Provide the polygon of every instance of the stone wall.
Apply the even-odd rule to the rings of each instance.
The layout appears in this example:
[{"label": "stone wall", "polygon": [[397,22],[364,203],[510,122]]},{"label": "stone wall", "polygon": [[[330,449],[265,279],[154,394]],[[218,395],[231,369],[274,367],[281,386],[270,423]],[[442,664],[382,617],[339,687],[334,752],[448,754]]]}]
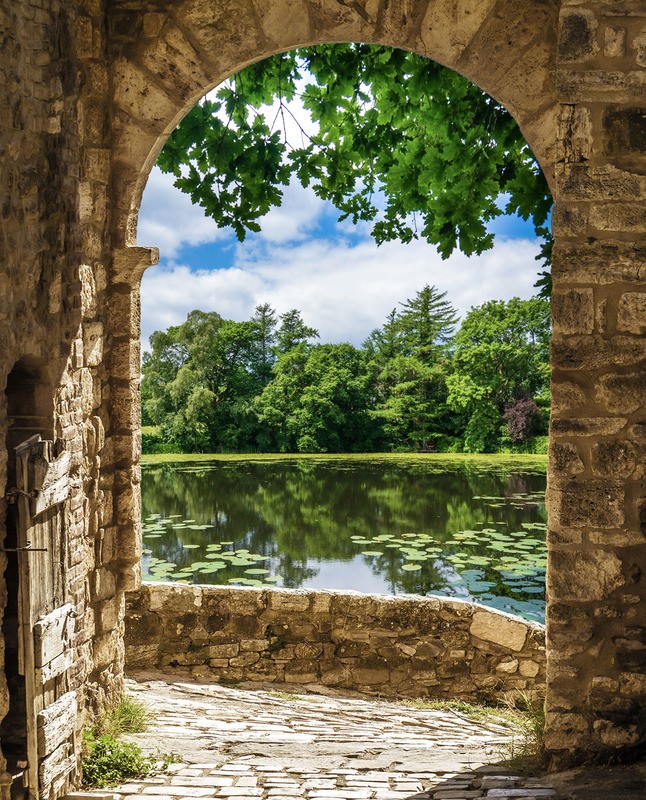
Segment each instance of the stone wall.
[{"label": "stone wall", "polygon": [[[76,752],[80,754],[80,731],[89,710],[96,710],[122,689],[124,588],[137,575],[138,561],[122,544],[137,539],[137,524],[128,519],[128,533],[119,540],[119,521],[126,525],[121,496],[132,495],[137,479],[137,417],[127,429],[112,413],[123,374],[116,371],[118,336],[125,326],[123,309],[110,285],[113,255],[108,229],[111,148],[104,8],[100,0],[25,0],[0,3],[0,358],[0,543],[15,535],[4,493],[14,485],[13,447],[36,432],[55,441],[56,451],[65,450],[71,455],[71,493],[63,508],[62,574],[65,602],[71,604],[76,617],[71,640],[75,662],[61,679],[64,690],[77,694]],[[0,721],[8,714],[10,695],[4,672],[12,672],[12,687],[16,682],[16,668],[5,669],[5,654],[16,660],[16,566],[0,551],[0,615],[9,646],[0,648]],[[0,751],[0,798],[8,797],[10,777],[4,773],[4,757]],[[132,354],[126,378],[136,388],[138,377],[138,356]],[[124,456],[123,435],[130,445]],[[51,792],[60,793],[65,787],[58,784]],[[132,407],[138,407],[135,388]],[[12,690],[16,702],[21,690]]]},{"label": "stone wall", "polygon": [[329,687],[388,697],[423,697],[504,702],[522,693],[543,697],[545,680],[544,629],[540,625],[472,603],[447,598],[369,595],[352,592],[234,588],[145,583],[138,592],[127,595],[126,634],[126,667],[129,673],[148,670],[230,682],[272,682]]},{"label": "stone wall", "polygon": [[548,650],[547,746],[561,763],[576,753],[580,759],[619,750],[643,752],[646,732],[646,288],[646,9],[643,2],[577,2],[562,2],[555,82],[561,104],[553,224],[556,242],[553,255],[552,421],[549,475]]}]

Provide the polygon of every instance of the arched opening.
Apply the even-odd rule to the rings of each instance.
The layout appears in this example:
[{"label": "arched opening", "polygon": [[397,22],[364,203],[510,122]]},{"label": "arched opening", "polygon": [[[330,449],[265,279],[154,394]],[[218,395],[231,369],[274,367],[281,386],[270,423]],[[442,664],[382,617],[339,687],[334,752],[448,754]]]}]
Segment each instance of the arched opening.
[{"label": "arched opening", "polygon": [[16,486],[16,467],[14,457],[14,448],[31,437],[39,434],[44,438],[53,438],[53,388],[43,359],[27,356],[17,362],[9,374],[5,391],[8,426],[6,440],[6,450],[8,454],[5,530],[4,548],[6,560],[4,577],[7,600],[2,623],[2,633],[4,640],[4,666],[9,698],[9,710],[0,724],[0,740],[9,773],[15,776],[11,797],[22,797],[22,773],[27,764],[27,717],[24,673],[20,626],[19,567],[17,552],[18,521],[17,507],[10,489]]},{"label": "arched opening", "polygon": [[[372,389],[364,392],[357,387],[352,398],[347,400],[347,408],[356,414],[343,415],[340,403],[344,401],[334,389],[326,395],[312,397],[307,409],[287,403],[282,403],[282,398],[274,396],[269,400],[266,395],[260,405],[263,409],[262,429],[257,437],[254,431],[247,439],[231,435],[231,427],[239,431],[242,425],[237,425],[234,416],[227,417],[228,399],[224,391],[218,396],[219,387],[226,383],[227,377],[223,367],[219,343],[210,349],[209,372],[216,372],[219,386],[215,387],[197,359],[192,357],[191,350],[199,349],[206,352],[212,342],[218,342],[220,324],[210,323],[207,317],[214,312],[227,318],[226,304],[223,311],[222,301],[226,303],[226,298],[217,298],[214,291],[209,297],[205,290],[195,301],[196,305],[183,307],[186,312],[199,308],[185,324],[185,328],[176,339],[169,331],[160,335],[160,347],[153,363],[148,352],[148,361],[144,361],[144,386],[151,389],[150,405],[162,410],[162,414],[149,423],[153,425],[163,423],[172,438],[158,443],[182,448],[185,452],[198,451],[212,453],[223,450],[227,452],[253,452],[258,449],[262,452],[377,452],[403,449],[430,451],[435,450],[445,451],[452,447],[456,449],[482,449],[493,446],[488,442],[474,443],[476,436],[472,433],[466,447],[463,442],[458,443],[435,428],[442,423],[430,418],[427,408],[433,405],[439,407],[444,388],[440,375],[437,388],[431,386],[434,376],[428,377],[428,371],[437,365],[440,348],[435,340],[444,327],[451,328],[446,319],[436,318],[436,311],[430,312],[440,300],[428,286],[426,291],[420,292],[404,320],[392,320],[382,331],[380,313],[364,329],[357,340],[343,352],[319,350],[320,360],[307,359],[305,354],[289,365],[289,371],[302,370],[309,373],[309,378],[304,384],[288,382],[287,367],[280,373],[281,387],[275,393],[280,393],[284,389],[290,396],[297,392],[311,391],[317,382],[323,382],[322,372],[331,377],[335,367],[329,363],[345,358],[346,381],[355,376],[358,384],[364,377],[349,357],[359,359],[359,347],[369,336],[372,328],[379,341],[371,343],[372,354],[377,368],[384,373],[379,388],[370,382]],[[408,54],[388,48],[371,48],[363,46],[355,50],[346,46],[316,49],[316,57],[323,59],[345,56],[350,52],[365,61],[376,56],[383,60],[392,57],[392,81],[398,80],[397,88],[404,94],[407,83],[410,79],[410,71],[414,67],[407,60]],[[335,258],[343,266],[337,274],[338,279],[334,283],[338,293],[335,302],[340,302],[342,294],[346,294],[348,301],[347,314],[360,313],[361,307],[370,304],[362,296],[361,287],[353,283],[352,268],[352,250],[348,249],[343,257]],[[388,277],[389,293],[381,311],[384,317],[395,306],[402,307],[407,295],[400,293],[403,269],[397,270],[396,265],[385,257],[383,251],[375,248],[372,254],[375,271],[380,261],[387,260],[390,270]],[[370,427],[359,413],[364,413],[363,398],[371,392],[378,395],[379,417],[391,429],[386,437],[376,431],[377,426]],[[165,316],[172,312],[173,296],[177,305],[185,301],[185,296],[194,297],[195,293],[191,291],[192,276],[182,271],[182,288],[169,295],[167,285],[163,287],[165,303],[157,303]],[[513,393],[506,396],[501,388],[487,406],[487,413],[480,417],[494,416],[495,427],[501,428],[502,407],[518,399]],[[172,406],[173,398],[163,391],[157,392],[153,380],[157,385],[180,380],[178,369],[183,370],[192,377],[184,377],[183,384],[177,394],[180,398],[176,408]],[[428,269],[421,268],[417,278],[419,282],[415,289],[427,282],[435,282],[442,274],[438,256],[437,263],[428,264]],[[312,258],[307,263],[304,258],[297,270],[308,280],[318,280],[320,286],[320,266]],[[491,439],[489,419],[478,419],[470,425],[481,440]],[[164,154],[167,161],[177,154],[178,143],[186,139],[189,132],[183,127],[177,130],[169,147],[169,154]],[[288,418],[292,419],[299,416],[308,420],[296,433],[279,428],[281,422]],[[187,122],[191,123],[195,138],[196,117],[208,113],[208,105],[196,107]],[[547,373],[547,335],[542,343],[542,372]],[[473,416],[475,408],[483,406],[483,397],[479,394],[477,401],[469,401],[468,416]],[[156,201],[146,217],[147,221],[161,212],[159,194]],[[178,281],[171,272],[162,271],[160,285]],[[244,86],[254,79],[248,75],[254,70],[245,70],[240,75],[240,85]],[[320,342],[346,342],[346,332],[341,332],[337,338],[321,338]],[[504,326],[489,337],[505,339],[513,331],[504,330]],[[356,128],[357,136],[365,136],[366,123],[358,118]],[[517,262],[527,272],[532,272],[534,252],[525,263]],[[435,70],[440,71],[435,64],[423,77],[430,81],[436,78]],[[150,501],[145,497],[144,507],[147,513],[164,511],[150,506]],[[332,431],[332,414],[326,413],[330,407],[338,412],[336,426]],[[461,264],[463,273],[473,276],[474,265]],[[463,161],[459,159],[454,171],[468,173],[470,168],[461,165]],[[518,386],[518,392],[531,394],[536,386]],[[469,339],[482,339],[485,335],[475,327]],[[325,305],[323,291],[317,293],[315,302],[318,306]],[[507,115],[488,98],[493,107],[491,111],[509,119]],[[436,254],[432,246],[422,243],[429,254],[429,262]],[[154,236],[154,226],[148,223],[146,241]],[[475,300],[478,305],[484,300],[501,297],[487,294]],[[504,371],[504,354],[498,353],[498,368]],[[430,62],[426,59],[415,58],[415,69],[419,63],[426,67]],[[466,81],[460,80],[454,89],[464,92]],[[545,327],[549,328],[549,309],[544,307]],[[523,362],[523,366],[515,368],[517,373],[532,367],[528,362]],[[146,278],[144,278],[143,307],[150,303],[146,297]],[[217,406],[219,418],[215,422],[210,411]],[[246,402],[249,398],[240,392],[234,399]],[[455,408],[444,416],[452,416],[452,423],[458,414]],[[215,268],[210,271],[214,278],[219,273],[228,271]],[[480,266],[485,278],[487,268],[493,267],[492,263]],[[259,62],[258,71],[271,69],[263,62]],[[297,249],[298,243],[286,243],[286,249]],[[254,302],[260,303],[268,299],[260,295],[255,297]],[[407,260],[405,250],[402,246],[400,262]],[[184,323],[183,316],[172,323],[179,326]],[[395,357],[399,358],[397,369],[390,363]],[[156,535],[148,528],[144,533],[145,537]],[[151,270],[147,277],[155,279],[156,270]],[[489,317],[493,320],[496,316],[496,309],[492,309]],[[253,428],[253,422],[247,419],[247,430]],[[210,158],[210,152],[204,147],[205,159]],[[239,349],[244,350],[245,344],[240,338]],[[477,360],[477,354],[471,353],[469,360]],[[196,349],[193,344],[199,339],[202,344]],[[226,337],[233,336],[233,331],[227,329]],[[236,151],[236,165],[242,159]],[[262,169],[249,157],[255,169]],[[305,321],[311,325],[309,316],[304,314]],[[293,282],[296,278],[295,272],[290,272]],[[354,285],[356,289],[348,291],[348,285]],[[538,412],[537,406],[532,406],[531,412]],[[190,569],[190,560],[182,564]],[[294,114],[290,109],[286,109],[284,114]],[[272,362],[262,364],[272,369]],[[186,410],[192,407],[196,410],[194,414]],[[223,123],[216,133],[227,127]],[[470,382],[474,383],[479,376],[474,376]],[[355,439],[349,434],[356,430]],[[176,513],[181,509],[173,508],[171,512]],[[192,512],[187,514],[188,519],[194,516]],[[270,117],[278,117],[272,110]],[[396,417],[395,422],[388,422],[392,417]],[[438,96],[438,105],[444,98]],[[488,323],[483,322],[481,327],[486,328]],[[391,391],[397,387],[400,394]],[[183,195],[189,208],[188,197]],[[369,413],[377,410],[370,406]],[[158,542],[146,544],[154,547]],[[251,315],[253,306],[246,312]],[[488,360],[493,360],[490,350]],[[206,279],[200,286],[207,286]],[[455,80],[458,75],[450,73]],[[176,220],[180,215],[171,215]],[[189,351],[188,362],[185,352]],[[219,253],[214,257],[217,263]],[[427,318],[430,313],[434,320]],[[406,290],[414,288],[406,285]],[[420,324],[424,329],[416,329]],[[144,480],[144,488],[149,484]],[[363,590],[364,586],[354,586]],[[389,337],[390,345],[385,341]],[[328,431],[322,431],[327,425]],[[354,588],[350,585],[342,588]],[[246,247],[246,242],[239,247]],[[362,436],[364,441],[357,441]],[[343,273],[346,278],[344,286]],[[209,221],[205,216],[204,223]],[[465,438],[461,429],[460,435]],[[406,434],[410,431],[410,439]],[[420,78],[419,72],[415,77]]]}]

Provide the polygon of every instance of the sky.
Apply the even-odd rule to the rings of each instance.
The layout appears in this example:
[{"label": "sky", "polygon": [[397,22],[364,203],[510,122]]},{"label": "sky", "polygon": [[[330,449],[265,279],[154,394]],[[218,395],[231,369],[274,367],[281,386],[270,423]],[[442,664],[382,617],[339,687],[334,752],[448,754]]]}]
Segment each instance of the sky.
[{"label": "sky", "polygon": [[139,216],[138,244],[159,246],[161,262],[145,272],[142,285],[142,343],[145,349],[151,332],[182,323],[191,310],[216,311],[223,317],[239,321],[250,318],[256,305],[268,301],[280,314],[297,307],[306,323],[319,330],[322,342],[349,342],[359,347],[373,329],[383,324],[388,313],[429,283],[444,292],[462,317],[472,307],[491,299],[530,298],[540,264],[534,259],[540,249],[531,225],[515,217],[499,217],[489,226],[496,234],[495,247],[480,256],[467,257],[458,251],[443,261],[433,246],[419,240],[408,244],[393,242],[377,246],[371,238],[369,224],[338,223],[335,209],[298,184],[287,187],[282,207],[272,209],[261,221],[262,231],[239,243],[232,232],[220,228],[173,185],[173,177],[154,168],[147,183]]}]

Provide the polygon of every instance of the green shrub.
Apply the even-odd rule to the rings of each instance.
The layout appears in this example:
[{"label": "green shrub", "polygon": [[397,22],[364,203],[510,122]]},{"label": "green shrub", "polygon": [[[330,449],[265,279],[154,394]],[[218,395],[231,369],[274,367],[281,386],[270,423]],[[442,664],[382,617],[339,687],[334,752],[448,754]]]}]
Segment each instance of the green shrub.
[{"label": "green shrub", "polygon": [[171,454],[183,452],[178,445],[165,442],[161,435],[159,428],[155,426],[146,426],[142,428],[142,453],[147,454],[163,454],[167,453]]},{"label": "green shrub", "polygon": [[120,741],[111,735],[102,735],[95,739],[93,732],[89,731],[84,734],[84,755],[82,763],[84,784],[100,788],[117,785],[127,779],[144,777],[150,774],[151,770],[156,766],[157,760],[151,756],[144,756],[140,747],[133,743]]},{"label": "green shrub", "polygon": [[140,747],[135,743],[120,741],[117,737],[130,733],[138,733],[146,730],[152,717],[149,707],[132,697],[124,694],[118,702],[106,709],[101,718],[96,719],[93,727],[83,732],[83,753],[82,764],[84,785],[100,788],[116,785],[130,779],[146,777],[155,769],[164,769],[178,758],[173,754],[144,755]]}]

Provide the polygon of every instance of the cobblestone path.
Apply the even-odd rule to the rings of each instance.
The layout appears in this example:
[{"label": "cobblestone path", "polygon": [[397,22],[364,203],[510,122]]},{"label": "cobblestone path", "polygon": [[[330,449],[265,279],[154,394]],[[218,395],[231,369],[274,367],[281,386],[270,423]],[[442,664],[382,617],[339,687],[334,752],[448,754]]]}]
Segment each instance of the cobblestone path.
[{"label": "cobblestone path", "polygon": [[514,777],[502,766],[496,766],[519,738],[506,724],[478,723],[457,712],[416,709],[394,703],[314,694],[297,696],[265,691],[243,691],[210,684],[129,681],[128,690],[154,709],[155,719],[150,732],[131,737],[147,751],[173,751],[183,759],[165,773],[110,790],[118,800],[176,800],[192,798],[260,798],[266,800],[466,800],[473,798],[563,798],[543,780]]}]

